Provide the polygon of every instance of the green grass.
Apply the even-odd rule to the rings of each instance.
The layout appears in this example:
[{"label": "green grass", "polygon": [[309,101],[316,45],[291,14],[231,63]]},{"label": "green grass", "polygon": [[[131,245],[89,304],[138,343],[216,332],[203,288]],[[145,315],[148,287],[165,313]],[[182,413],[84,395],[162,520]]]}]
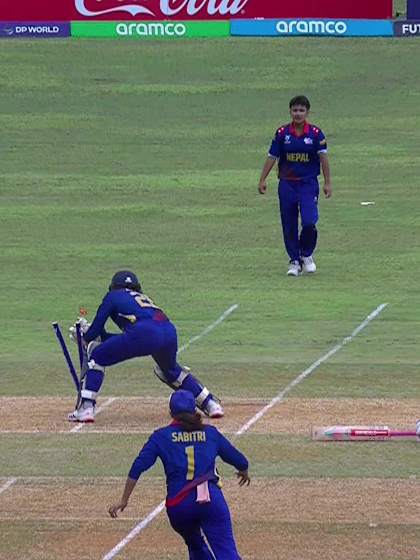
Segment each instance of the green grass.
[{"label": "green grass", "polygon": [[[314,442],[308,437],[250,434],[245,434],[235,443],[249,458],[252,468],[252,476],[256,478],[278,478],[287,477],[310,478],[396,478],[406,479],[418,476],[418,443],[414,441],[399,442],[349,443]],[[97,477],[118,476],[125,478],[137,453],[147,438],[138,434],[114,435],[110,434],[50,435],[26,435],[3,435],[1,439],[2,453],[0,457],[0,472],[2,476],[28,476]],[[144,475],[145,479],[163,477],[163,470],[159,460],[155,467]],[[220,471],[224,479],[235,476],[232,468],[220,462]]]},{"label": "green grass", "polygon": [[[144,289],[176,322],[181,345],[201,332],[235,302],[240,306],[224,323],[179,356],[221,397],[273,397],[306,368],[351,333],[381,302],[389,305],[374,322],[291,392],[295,397],[366,397],[413,398],[420,393],[418,369],[419,326],[420,226],[417,149],[420,139],[418,45],[415,39],[332,39],[298,38],[163,42],[73,41],[6,41],[0,52],[0,107],[2,167],[0,173],[0,234],[2,250],[0,273],[0,306],[3,322],[0,363],[0,395],[71,395],[72,386],[50,325],[56,319],[66,328],[75,320],[80,305],[87,307],[92,318],[115,270],[128,266],[139,273]],[[288,120],[288,100],[301,91],[310,97],[313,109],[311,120],[325,130],[329,142],[334,198],[320,201],[319,247],[315,256],[319,269],[315,276],[291,279],[284,276],[287,263],[279,231],[275,177],[271,177],[268,196],[256,195],[257,181],[274,128]],[[414,442],[355,445],[327,445],[310,442],[309,438],[267,435],[244,435],[237,443],[249,455],[254,477],[404,478],[417,475],[418,449]],[[0,476],[125,476],[144,435],[78,434],[0,435]],[[153,377],[150,360],[138,360],[108,370],[102,395],[165,395],[169,392]],[[160,466],[146,476],[162,477]],[[19,540],[20,525],[11,536]],[[369,199],[375,206],[359,205]]]},{"label": "green grass", "polygon": [[[144,44],[103,41],[6,42],[0,54],[2,96],[0,118],[6,132],[0,140],[2,154],[0,228],[3,249],[0,302],[5,325],[0,366],[1,394],[67,394],[71,391],[50,326],[52,319],[70,325],[82,303],[92,315],[115,270],[126,265],[138,271],[146,292],[152,295],[178,325],[181,344],[210,324],[231,304],[240,303],[240,308],[223,326],[185,352],[184,359],[220,391],[271,395],[274,390],[346,335],[383,301],[390,304],[375,326],[366,331],[372,342],[360,341],[335,358],[351,360],[359,347],[362,363],[377,372],[404,359],[409,369],[417,360],[414,350],[419,341],[416,305],[419,300],[416,282],[420,271],[417,240],[420,226],[415,151],[419,138],[417,44],[410,40],[374,39],[308,40],[226,40]],[[286,261],[278,229],[278,215],[274,176],[266,198],[256,195],[256,181],[274,127],[287,119],[288,98],[300,90],[308,94],[313,104],[312,120],[324,128],[328,136],[335,194],[331,201],[322,201],[317,276],[294,281],[283,276]],[[158,391],[147,364],[133,365],[110,373],[104,391],[142,394]],[[377,202],[372,208],[359,206],[365,198]]]},{"label": "green grass", "polygon": [[404,17],[406,16],[407,6],[407,0],[393,0],[393,9],[394,17]]}]

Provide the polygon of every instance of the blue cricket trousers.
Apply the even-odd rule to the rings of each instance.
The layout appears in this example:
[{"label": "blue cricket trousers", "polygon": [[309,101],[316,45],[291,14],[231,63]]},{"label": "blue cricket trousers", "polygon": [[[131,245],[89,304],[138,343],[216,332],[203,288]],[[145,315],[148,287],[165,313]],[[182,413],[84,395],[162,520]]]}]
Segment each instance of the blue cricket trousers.
[{"label": "blue cricket trousers", "polygon": [[[158,320],[149,319],[139,321],[125,332],[113,335],[93,349],[92,353],[89,359],[89,368],[86,374],[84,385],[81,394],[83,398],[89,399],[95,402],[96,396],[102,385],[104,377],[104,368],[136,357],[151,356],[163,372],[168,383],[175,386],[180,382],[180,388],[190,391],[196,398],[202,393],[203,387],[197,379],[190,373],[180,381],[180,376],[183,371],[182,366],[177,361],[177,351],[178,347],[176,327],[168,320]],[[210,393],[200,405],[205,406],[208,399],[212,397]]]},{"label": "blue cricket trousers", "polygon": [[[214,483],[209,483],[209,490],[211,499],[210,503],[200,504],[196,502],[196,492],[195,488],[179,505],[167,508],[167,514],[173,529],[181,535],[187,545],[189,553],[189,560],[241,560],[235,544],[230,514],[228,507],[222,492]],[[211,553],[203,537],[203,532],[211,548]]]},{"label": "blue cricket trousers", "polygon": [[[291,261],[298,261],[303,257],[311,256],[315,249],[317,241],[317,233],[316,224],[318,220],[318,208],[319,186],[317,178],[311,178],[309,179],[294,181],[280,180],[278,188],[281,221],[285,246],[288,254]],[[299,236],[299,213],[301,220],[301,231]]]},{"label": "blue cricket trousers", "polygon": [[112,336],[106,340],[94,349],[91,356],[94,361],[102,366],[110,366],[132,358],[144,356],[152,356],[158,365],[170,378],[176,379],[181,371],[181,366],[176,362],[177,350],[177,335],[175,327],[169,320],[163,321],[149,320],[139,321],[131,328],[124,333]]}]

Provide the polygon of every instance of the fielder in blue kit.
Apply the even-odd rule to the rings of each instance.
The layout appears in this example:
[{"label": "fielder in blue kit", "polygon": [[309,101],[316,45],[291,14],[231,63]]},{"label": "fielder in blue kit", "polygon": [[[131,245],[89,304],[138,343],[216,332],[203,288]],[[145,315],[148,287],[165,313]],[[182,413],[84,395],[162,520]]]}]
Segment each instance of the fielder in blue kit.
[{"label": "fielder in blue kit", "polygon": [[[191,392],[197,405],[204,413],[213,418],[223,417],[223,410],[220,404],[189,370],[177,363],[177,333],[175,327],[165,314],[149,297],[145,295],[135,274],[130,271],[119,271],[113,276],[109,290],[102,302],[91,325],[85,320],[81,325],[83,340],[87,355],[87,367],[81,383],[80,401],[77,407],[67,418],[74,422],[94,422],[96,398],[104,380],[105,368],[132,358],[151,355],[156,364],[153,370],[158,378],[174,390],[185,389]],[[109,318],[122,330],[121,334],[108,333],[105,329],[105,323]]]},{"label": "fielder in blue kit", "polygon": [[141,474],[153,466],[159,457],[165,469],[167,490],[166,509],[170,523],[174,530],[182,536],[188,548],[190,560],[241,560],[234,539],[229,509],[221,490],[215,463],[217,457],[236,468],[240,486],[249,485],[248,461],[215,427],[203,424],[201,415],[196,412],[194,399],[191,392],[180,390],[172,394],[170,401],[170,413],[173,419],[171,424],[155,431],[150,437],[133,463],[129,473],[121,500],[109,508],[110,515],[114,518],[126,508],[131,494]]},{"label": "fielder in blue kit", "polygon": [[[325,182],[323,189],[326,199],[332,196],[326,137],[320,128],[311,124],[307,120],[311,102],[304,96],[297,96],[290,101],[289,105],[292,122],[278,128],[272,141],[259,183],[259,194],[266,194],[266,178],[277,161],[279,181],[278,191],[282,229],[285,246],[290,259],[287,275],[298,276],[302,271],[312,273],[316,271],[313,255],[317,242],[318,202],[319,192],[318,176],[322,167]],[[301,221],[301,230],[299,235],[299,213]]]}]

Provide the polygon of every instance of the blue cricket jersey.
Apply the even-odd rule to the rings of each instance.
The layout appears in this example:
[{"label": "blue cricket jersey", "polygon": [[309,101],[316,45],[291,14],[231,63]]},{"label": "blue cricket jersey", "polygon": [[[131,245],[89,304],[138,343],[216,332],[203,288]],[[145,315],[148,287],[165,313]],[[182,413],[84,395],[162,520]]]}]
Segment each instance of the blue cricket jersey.
[{"label": "blue cricket jersey", "polygon": [[123,332],[132,327],[139,321],[150,319],[161,321],[167,320],[166,315],[153,302],[149,297],[142,293],[128,289],[123,288],[116,290],[111,290],[105,296],[88,331],[84,334],[83,338],[87,343],[100,336],[105,339],[108,336],[104,329],[106,321],[110,318]]},{"label": "blue cricket jersey", "polygon": [[320,162],[319,153],[327,153],[327,145],[324,133],[317,127],[306,122],[304,128],[302,135],[298,136],[292,122],[279,128],[276,132],[271,144],[268,156],[278,160],[279,174],[279,178],[290,181],[297,181],[315,178],[320,174]]},{"label": "blue cricket jersey", "polygon": [[215,461],[218,456],[225,462],[242,471],[248,469],[248,462],[245,456],[236,449],[215,427],[208,425],[203,425],[202,430],[188,431],[183,430],[179,423],[173,422],[169,426],[156,430],[150,437],[133,463],[129,474],[130,478],[137,480],[143,472],[148,470],[159,457],[163,464],[166,476],[167,492],[167,497],[173,497],[190,482],[210,472],[215,472]]}]

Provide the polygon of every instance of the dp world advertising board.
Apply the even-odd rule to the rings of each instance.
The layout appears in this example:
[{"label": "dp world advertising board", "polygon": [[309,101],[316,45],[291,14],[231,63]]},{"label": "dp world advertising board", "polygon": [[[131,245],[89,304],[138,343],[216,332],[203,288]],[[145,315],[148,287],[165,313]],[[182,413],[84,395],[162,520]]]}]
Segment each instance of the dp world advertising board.
[{"label": "dp world advertising board", "polygon": [[116,20],[125,21],[129,19],[138,20],[211,20],[215,19],[290,18],[321,18],[386,19],[392,17],[392,0],[302,0],[298,1],[294,0],[0,0],[0,21],[44,21]]},{"label": "dp world advertising board", "polygon": [[12,22],[0,21],[0,38],[45,38],[70,37],[70,22],[54,22],[50,21],[46,22],[37,21],[35,22],[19,22],[21,21]]}]

